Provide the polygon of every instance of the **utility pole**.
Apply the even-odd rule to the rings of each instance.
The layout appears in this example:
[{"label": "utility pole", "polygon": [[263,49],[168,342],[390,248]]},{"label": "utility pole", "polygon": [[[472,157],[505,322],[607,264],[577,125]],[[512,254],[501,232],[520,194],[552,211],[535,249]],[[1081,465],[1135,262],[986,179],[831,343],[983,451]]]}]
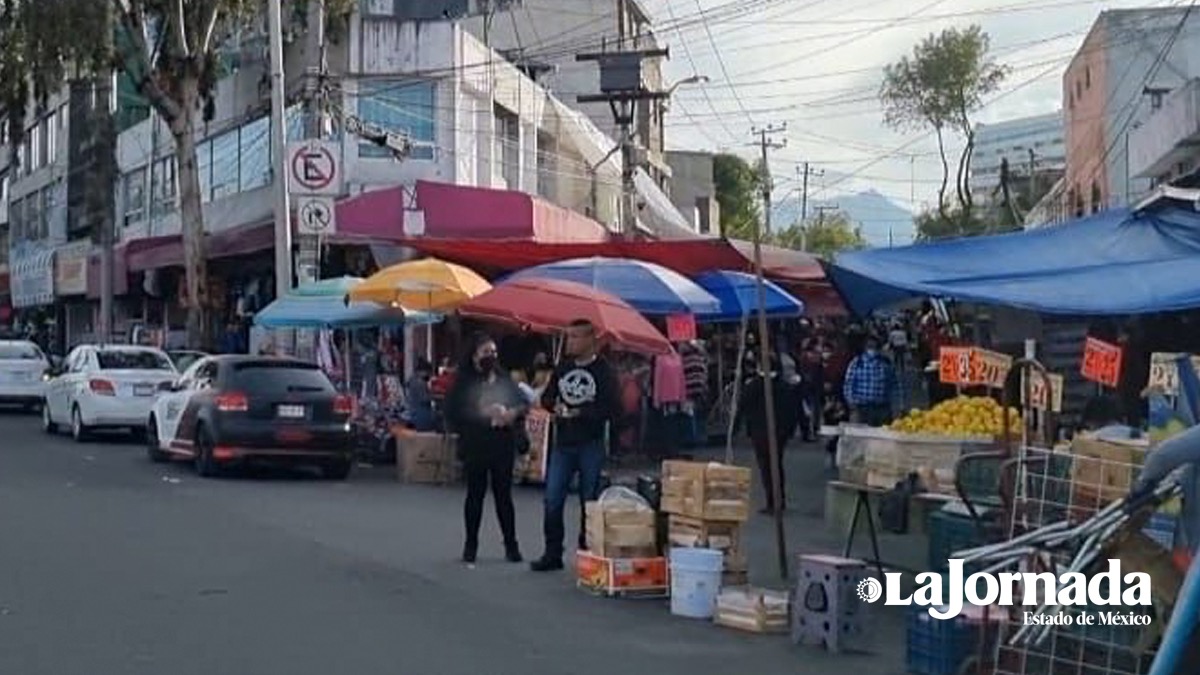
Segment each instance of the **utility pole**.
[{"label": "utility pole", "polygon": [[[304,105],[304,134],[306,139],[320,140],[325,137],[327,119],[327,65],[325,31],[326,0],[316,0],[310,7],[309,25],[316,27],[309,35],[316,52],[316,63],[309,65],[306,71]],[[296,280],[298,284],[313,282],[320,278],[320,234],[297,232]]]},{"label": "utility pole", "polygon": [[283,298],[292,289],[292,240],[289,191],[289,173],[286,160],[287,153],[286,148],[287,137],[285,111],[286,83],[284,74],[281,0],[268,0],[269,61],[271,78],[271,135],[270,144],[272,156],[274,200],[274,221],[276,297]]},{"label": "utility pole", "polygon": [[765,309],[766,299],[762,252],[763,230],[770,232],[772,182],[768,156],[770,150],[784,147],[787,141],[775,142],[771,136],[786,131],[786,124],[753,129],[752,133],[757,136],[761,153],[762,171],[762,193],[764,204],[764,227],[760,228],[755,220],[753,230],[753,250],[757,297],[757,318],[759,338],[759,366],[763,381],[771,480],[775,497],[773,501],[779,571],[782,579],[788,578],[788,563],[782,511],[782,498],[783,492],[780,449],[777,440],[773,379],[769,376],[772,372],[769,353],[772,343],[770,339]]},{"label": "utility pole", "polygon": [[643,73],[644,60],[655,58],[669,58],[669,49],[627,49],[626,8],[624,0],[617,0],[618,34],[618,50],[576,54],[576,62],[594,61],[599,63],[601,93],[576,96],[579,103],[605,102],[609,104],[620,131],[620,146],[622,161],[622,192],[620,222],[621,236],[630,237],[636,232],[636,204],[634,178],[638,161],[634,139],[634,127],[638,103],[662,100],[669,97],[670,92],[647,90]]},{"label": "utility pole", "polygon": [[[109,67],[94,75],[95,97],[92,112],[92,144],[91,153],[97,170],[89,202],[97,241],[100,247],[100,303],[97,325],[100,340],[107,343],[113,339],[114,291],[113,287],[114,265],[116,159],[113,83],[115,72]],[[115,50],[114,35],[115,22],[111,3],[102,3],[104,14],[99,38],[103,43],[105,53],[110,54]]]},{"label": "utility pole", "polygon": [[822,205],[815,207],[818,215],[818,225],[824,225],[824,217],[826,212],[835,212],[839,210],[840,206],[836,203],[834,204]]},{"label": "utility pole", "polygon": [[1029,207],[1031,210],[1037,201],[1036,184],[1036,151],[1032,148],[1028,148],[1029,162],[1029,175],[1028,179],[1029,201]]},{"label": "utility pole", "polygon": [[[803,227],[807,219],[808,195],[808,183],[810,172],[810,163],[806,161],[803,163],[802,176],[802,193],[801,216],[801,226]],[[798,166],[798,171],[800,170]]]}]

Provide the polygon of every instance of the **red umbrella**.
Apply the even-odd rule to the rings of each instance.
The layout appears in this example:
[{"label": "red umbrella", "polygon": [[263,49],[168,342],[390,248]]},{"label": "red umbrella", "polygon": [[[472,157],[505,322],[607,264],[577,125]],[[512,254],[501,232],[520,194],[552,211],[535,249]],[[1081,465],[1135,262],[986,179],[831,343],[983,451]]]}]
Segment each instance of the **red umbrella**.
[{"label": "red umbrella", "polygon": [[527,278],[505,282],[459,306],[459,313],[466,316],[508,324],[536,332],[547,333],[564,329],[575,319],[588,319],[596,328],[602,342],[631,351],[654,355],[672,353],[672,345],[652,324],[629,305],[617,297],[576,282],[541,278]]}]

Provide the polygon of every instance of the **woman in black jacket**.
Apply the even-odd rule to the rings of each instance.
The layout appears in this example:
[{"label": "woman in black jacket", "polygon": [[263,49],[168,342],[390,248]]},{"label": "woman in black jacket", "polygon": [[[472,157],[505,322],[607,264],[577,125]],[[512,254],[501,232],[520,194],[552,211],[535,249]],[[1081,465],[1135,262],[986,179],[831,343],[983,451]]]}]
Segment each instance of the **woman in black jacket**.
[{"label": "woman in black jacket", "polygon": [[446,419],[452,431],[458,434],[458,451],[463,462],[467,489],[464,513],[466,537],[462,557],[464,563],[475,563],[484,499],[490,483],[506,552],[506,559],[511,562],[522,562],[516,535],[515,512],[512,496],[513,468],[520,434],[524,433],[523,419],[527,411],[526,400],[510,376],[498,367],[496,342],[485,334],[477,334],[471,342],[446,402]]}]

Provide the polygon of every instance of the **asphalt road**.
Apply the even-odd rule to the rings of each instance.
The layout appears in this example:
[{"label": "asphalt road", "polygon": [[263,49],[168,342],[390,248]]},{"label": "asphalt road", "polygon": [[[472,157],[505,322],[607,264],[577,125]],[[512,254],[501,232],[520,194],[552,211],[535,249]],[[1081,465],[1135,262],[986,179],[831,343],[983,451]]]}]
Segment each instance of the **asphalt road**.
[{"label": "asphalt road", "polygon": [[[184,465],[165,467],[148,462],[140,445],[117,437],[78,446],[65,437],[44,437],[35,417],[0,413],[0,673],[15,675],[137,674],[308,675],[348,674],[497,675],[652,673],[659,675],[726,675],[733,672],[893,674],[903,672],[896,644],[873,656],[831,656],[816,648],[793,647],[787,638],[749,635],[671,616],[664,601],[596,599],[577,590],[569,573],[535,575],[523,565],[505,564],[489,504],[480,564],[471,570],[455,561],[461,545],[461,493],[456,489],[398,485],[382,470],[358,472],[345,484],[280,474],[203,481]],[[527,558],[540,554],[539,492],[521,490],[517,509]]]}]

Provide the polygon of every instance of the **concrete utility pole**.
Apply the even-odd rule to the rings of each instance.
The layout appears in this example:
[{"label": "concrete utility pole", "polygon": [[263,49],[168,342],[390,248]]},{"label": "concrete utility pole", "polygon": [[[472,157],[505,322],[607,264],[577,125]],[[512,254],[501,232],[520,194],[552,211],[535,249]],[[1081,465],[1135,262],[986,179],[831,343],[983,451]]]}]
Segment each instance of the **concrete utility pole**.
[{"label": "concrete utility pole", "polygon": [[[92,147],[91,152],[96,170],[93,181],[89,181],[91,198],[88,203],[94,229],[94,237],[100,248],[100,303],[97,331],[102,341],[107,342],[113,340],[114,264],[116,161],[116,133],[114,117],[114,71],[109,68],[94,75],[95,103],[92,109]],[[103,3],[104,17],[99,39],[103,41],[106,53],[111,53],[115,49],[113,31],[115,25],[111,3]]]},{"label": "concrete utility pole", "polygon": [[289,191],[289,173],[286,160],[287,154],[286,148],[287,136],[285,111],[286,83],[284,74],[281,0],[268,0],[269,61],[271,80],[271,138],[270,142],[273,168],[275,257],[276,297],[284,297],[292,289],[292,240]]},{"label": "concrete utility pole", "polygon": [[764,203],[764,228],[760,228],[755,220],[753,231],[753,247],[757,297],[757,318],[759,337],[759,365],[763,378],[765,408],[769,449],[771,478],[775,497],[773,501],[779,570],[781,578],[786,579],[788,575],[787,550],[783,522],[782,507],[783,492],[780,449],[777,440],[774,394],[769,353],[771,343],[765,309],[766,299],[762,252],[763,229],[769,234],[772,183],[769,165],[769,150],[786,147],[786,141],[776,142],[771,137],[786,130],[786,124],[759,129],[752,129],[752,133],[759,137],[762,167],[762,195]]},{"label": "concrete utility pole", "polygon": [[637,157],[633,129],[638,103],[667,99],[670,95],[669,91],[650,91],[646,89],[643,73],[644,60],[654,58],[669,58],[669,49],[625,49],[631,38],[627,35],[626,22],[627,8],[624,0],[617,0],[616,10],[618,25],[618,50],[576,54],[576,62],[595,61],[599,63],[601,94],[578,95],[577,101],[581,103],[605,102],[609,104],[620,131],[620,147],[622,159],[622,191],[620,229],[622,236],[632,236],[636,231],[636,204],[634,178],[637,166],[640,162]]}]

